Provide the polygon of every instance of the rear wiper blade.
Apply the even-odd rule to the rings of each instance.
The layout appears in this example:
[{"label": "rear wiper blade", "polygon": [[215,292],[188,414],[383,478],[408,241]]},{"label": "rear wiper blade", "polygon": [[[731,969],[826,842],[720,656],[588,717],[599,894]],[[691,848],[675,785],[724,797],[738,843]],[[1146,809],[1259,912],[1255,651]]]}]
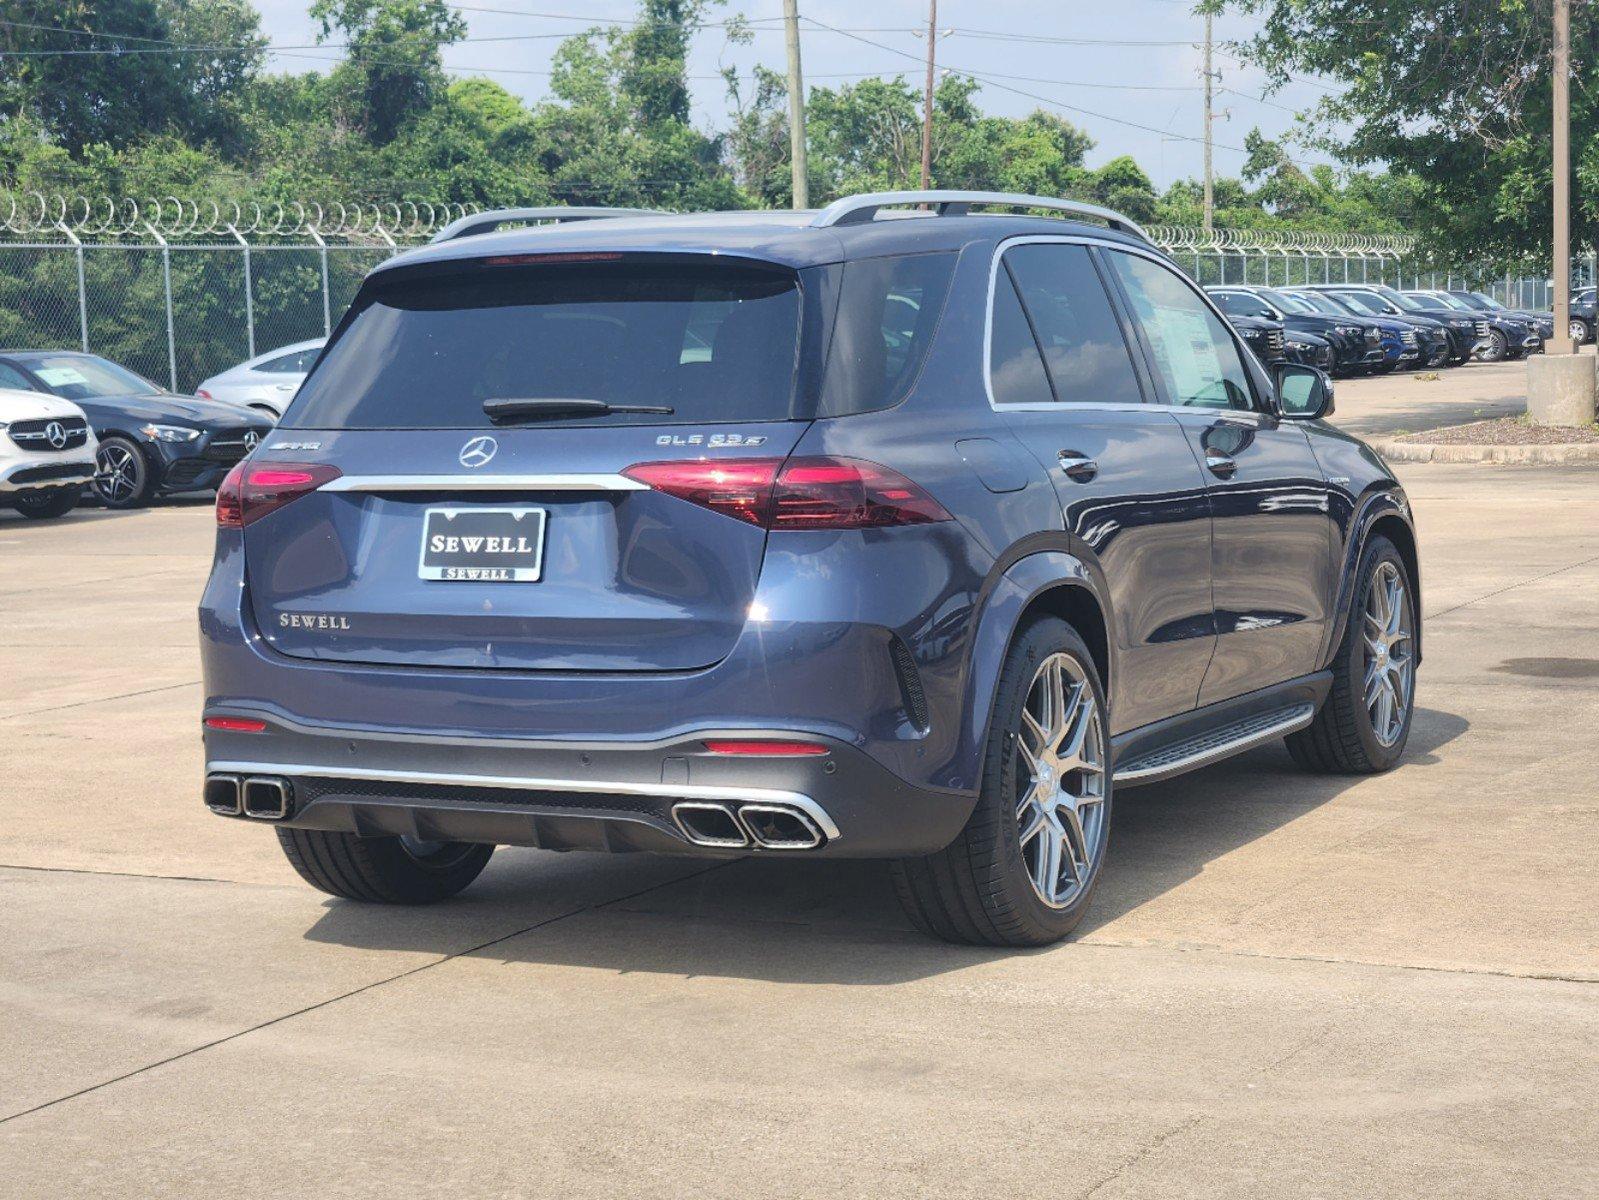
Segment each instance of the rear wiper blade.
[{"label": "rear wiper blade", "polygon": [[616,413],[671,414],[676,410],[667,406],[645,405],[614,405],[600,399],[576,397],[532,397],[528,398],[497,398],[484,401],[482,408],[491,421],[497,424],[514,421],[552,418],[602,416]]}]

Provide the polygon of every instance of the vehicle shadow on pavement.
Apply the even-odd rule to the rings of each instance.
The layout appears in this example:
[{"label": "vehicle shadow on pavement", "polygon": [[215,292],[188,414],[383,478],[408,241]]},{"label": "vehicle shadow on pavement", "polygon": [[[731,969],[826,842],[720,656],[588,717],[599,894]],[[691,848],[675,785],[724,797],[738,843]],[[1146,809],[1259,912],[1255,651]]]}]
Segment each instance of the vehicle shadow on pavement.
[{"label": "vehicle shadow on pavement", "polygon": [[[923,936],[902,915],[885,864],[874,861],[735,860],[724,864],[681,858],[665,881],[554,919],[470,953],[504,963],[758,980],[874,986],[912,981],[1023,953],[1048,953],[946,945]],[[1109,866],[1091,910],[1075,936],[1082,937],[1195,878],[1213,860],[1259,839],[1329,802],[1366,777],[1313,775],[1299,770],[1279,743],[1171,782],[1128,790],[1117,799]],[[459,953],[461,927],[501,908],[511,923],[533,894],[545,892],[552,853],[503,848],[482,878],[462,898],[430,910],[379,909],[331,899],[306,938],[356,948]],[[1458,715],[1422,708],[1417,714],[1404,767],[1436,764],[1437,751],[1470,728]],[[561,912],[557,896],[539,896],[555,914]],[[609,857],[571,855],[563,867],[588,856],[598,866]],[[1259,898],[1239,895],[1240,908]]]}]

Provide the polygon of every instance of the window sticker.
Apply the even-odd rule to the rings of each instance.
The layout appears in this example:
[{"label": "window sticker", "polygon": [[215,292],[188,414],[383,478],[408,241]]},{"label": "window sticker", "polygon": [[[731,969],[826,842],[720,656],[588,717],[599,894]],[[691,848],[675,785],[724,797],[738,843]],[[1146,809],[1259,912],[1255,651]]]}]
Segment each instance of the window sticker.
[{"label": "window sticker", "polygon": [[34,372],[43,382],[52,387],[84,384],[88,382],[85,376],[75,368],[69,367],[40,367]]}]

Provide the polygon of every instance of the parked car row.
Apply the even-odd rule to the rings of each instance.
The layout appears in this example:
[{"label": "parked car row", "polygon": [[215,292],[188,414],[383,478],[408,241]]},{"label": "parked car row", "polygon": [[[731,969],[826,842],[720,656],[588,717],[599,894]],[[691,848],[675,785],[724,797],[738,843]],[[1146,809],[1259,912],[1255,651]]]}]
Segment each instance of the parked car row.
[{"label": "parked car row", "polygon": [[1481,293],[1425,290],[1401,291],[1379,284],[1317,284],[1276,288],[1251,285],[1219,285],[1206,289],[1265,364],[1281,361],[1311,363],[1339,377],[1414,368],[1457,366],[1470,360],[1501,361],[1540,351],[1553,332],[1553,315],[1509,310]]},{"label": "parked car row", "polygon": [[0,500],[31,518],[57,517],[71,511],[86,488],[108,509],[140,508],[158,495],[216,488],[233,465],[253,451],[275,422],[275,417],[247,406],[173,394],[141,376],[96,355],[74,351],[0,350],[0,485]]}]

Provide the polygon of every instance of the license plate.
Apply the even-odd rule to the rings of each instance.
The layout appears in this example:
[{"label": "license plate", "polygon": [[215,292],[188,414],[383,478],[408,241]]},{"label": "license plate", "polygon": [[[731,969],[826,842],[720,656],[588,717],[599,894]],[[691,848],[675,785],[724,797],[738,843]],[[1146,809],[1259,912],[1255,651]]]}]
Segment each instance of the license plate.
[{"label": "license plate", "polygon": [[472,508],[437,507],[426,510],[418,576],[426,580],[482,582],[530,582],[539,580],[547,511],[538,507]]}]

